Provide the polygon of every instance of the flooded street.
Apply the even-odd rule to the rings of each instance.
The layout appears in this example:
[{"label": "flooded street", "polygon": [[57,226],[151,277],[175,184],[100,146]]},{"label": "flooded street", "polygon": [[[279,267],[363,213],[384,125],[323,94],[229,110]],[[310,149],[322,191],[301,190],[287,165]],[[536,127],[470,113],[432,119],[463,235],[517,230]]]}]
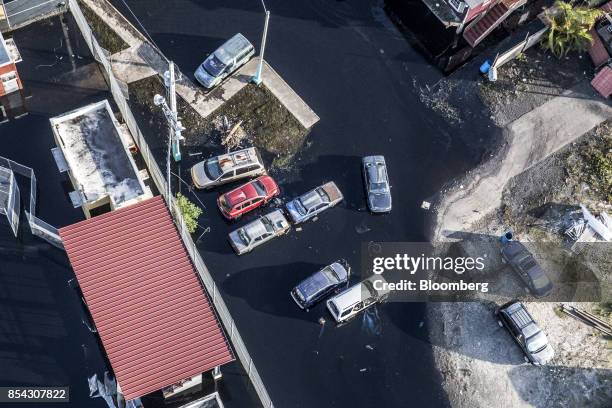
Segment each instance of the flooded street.
[{"label": "flooded street", "polygon": [[[294,284],[331,262],[344,257],[358,272],[361,244],[373,241],[425,241],[428,228],[425,212],[420,209],[421,202],[433,198],[444,183],[474,165],[481,153],[468,150],[455,135],[460,131],[467,140],[481,129],[453,129],[420,102],[417,88],[435,84],[442,75],[425,61],[388,22],[377,1],[266,1],[272,14],[265,57],[322,119],[307,137],[306,144],[288,171],[271,171],[271,175],[280,183],[282,203],[326,181],[335,181],[346,197],[343,203],[311,222],[247,255],[236,257],[227,241],[227,233],[268,210],[262,208],[236,222],[225,222],[216,207],[217,191],[195,193],[205,208],[199,223],[208,230],[198,241],[201,252],[219,287],[274,402],[278,407],[306,407],[319,406],[358,407],[444,406],[449,404],[440,386],[441,376],[435,369],[428,337],[423,304],[383,304],[338,328],[321,303],[308,312],[300,311],[288,294]],[[127,1],[162,52],[175,61],[185,75],[190,75],[207,54],[238,31],[259,46],[264,17],[258,1],[235,0],[231,1]],[[388,215],[374,216],[367,212],[360,169],[361,156],[384,153],[389,168],[394,210]],[[221,150],[198,146],[185,148],[179,174],[189,183],[189,166]],[[142,117],[139,122],[156,153],[161,167],[165,167],[165,131],[154,128]],[[189,189],[177,180],[176,186],[185,193]],[[119,9],[129,15],[119,0],[113,2]]]}]

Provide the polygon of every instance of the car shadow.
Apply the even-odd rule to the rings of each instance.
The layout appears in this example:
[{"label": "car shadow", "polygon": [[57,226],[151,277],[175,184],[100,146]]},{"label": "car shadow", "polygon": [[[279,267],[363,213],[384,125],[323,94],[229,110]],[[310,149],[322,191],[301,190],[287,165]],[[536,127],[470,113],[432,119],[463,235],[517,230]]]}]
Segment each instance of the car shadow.
[{"label": "car shadow", "polygon": [[323,300],[308,311],[303,310],[298,307],[290,296],[290,290],[302,280],[319,270],[326,265],[302,262],[246,269],[233,274],[222,283],[222,290],[225,294],[243,299],[253,309],[261,312],[278,316],[315,322],[322,315],[318,311],[325,307]]}]

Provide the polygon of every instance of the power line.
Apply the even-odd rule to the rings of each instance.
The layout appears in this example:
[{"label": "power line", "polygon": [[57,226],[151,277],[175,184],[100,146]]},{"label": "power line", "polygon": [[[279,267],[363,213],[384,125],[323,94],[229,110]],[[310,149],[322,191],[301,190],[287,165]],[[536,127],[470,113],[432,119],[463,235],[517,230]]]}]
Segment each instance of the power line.
[{"label": "power line", "polygon": [[152,44],[167,61],[169,59],[164,55],[159,47],[155,42],[152,37],[138,18],[129,6],[125,0],[121,0],[121,1],[133,17],[143,31],[146,36]]}]

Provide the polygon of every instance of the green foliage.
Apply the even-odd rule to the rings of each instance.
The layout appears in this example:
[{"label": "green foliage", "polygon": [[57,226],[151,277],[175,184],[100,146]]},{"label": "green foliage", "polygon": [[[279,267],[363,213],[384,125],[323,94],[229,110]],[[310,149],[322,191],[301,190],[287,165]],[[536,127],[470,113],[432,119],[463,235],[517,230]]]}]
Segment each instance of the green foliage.
[{"label": "green foliage", "polygon": [[585,51],[592,40],[589,30],[593,27],[598,17],[602,15],[601,10],[580,6],[574,7],[572,2],[568,2],[557,0],[553,9],[548,15],[550,23],[548,34],[546,39],[543,43],[544,48],[550,50],[556,57],[561,58],[571,51]]},{"label": "green foliage", "polygon": [[182,215],[186,225],[188,231],[191,233],[195,232],[198,226],[197,220],[202,213],[202,209],[192,202],[186,197],[181,194],[182,193],[177,193],[176,197],[177,203]]}]

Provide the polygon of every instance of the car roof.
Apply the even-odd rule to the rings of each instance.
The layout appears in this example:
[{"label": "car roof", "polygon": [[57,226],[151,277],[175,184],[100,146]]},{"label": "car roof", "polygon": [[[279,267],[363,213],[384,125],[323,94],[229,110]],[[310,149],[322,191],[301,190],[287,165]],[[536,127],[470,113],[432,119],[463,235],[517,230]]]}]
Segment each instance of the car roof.
[{"label": "car roof", "polygon": [[347,308],[362,300],[362,290],[366,288],[364,288],[364,284],[361,282],[354,285],[337,295],[333,298],[333,302],[341,312]]},{"label": "car roof", "polygon": [[232,207],[248,199],[258,197],[259,195],[253,184],[257,180],[255,180],[224,194],[229,203]]},{"label": "car roof", "polygon": [[247,224],[243,227],[244,230],[251,239],[264,235],[267,231],[265,227],[265,225],[261,219],[260,217],[259,219],[258,219]]},{"label": "car roof", "polygon": [[[384,161],[377,160],[365,162],[366,170],[368,177],[369,181],[373,183],[377,183],[386,182],[387,180],[386,165]],[[383,157],[381,156],[375,156],[378,157]]]},{"label": "car roof", "polygon": [[300,197],[300,201],[304,207],[309,208],[311,208],[319,204],[324,201],[323,200],[320,195],[318,191],[316,191],[320,188],[318,187],[304,194]]},{"label": "car roof", "polygon": [[341,192],[335,183],[333,181],[324,184],[321,187],[324,191],[328,197],[331,202],[333,202],[343,197]]},{"label": "car roof", "polygon": [[227,153],[228,154],[223,154],[216,157],[217,161],[223,172],[236,168],[258,163],[256,149],[254,147],[245,149]]},{"label": "car roof", "polygon": [[253,47],[251,43],[240,33],[237,33],[217,49],[214,54],[221,62],[227,65],[242,51],[247,48]]}]

